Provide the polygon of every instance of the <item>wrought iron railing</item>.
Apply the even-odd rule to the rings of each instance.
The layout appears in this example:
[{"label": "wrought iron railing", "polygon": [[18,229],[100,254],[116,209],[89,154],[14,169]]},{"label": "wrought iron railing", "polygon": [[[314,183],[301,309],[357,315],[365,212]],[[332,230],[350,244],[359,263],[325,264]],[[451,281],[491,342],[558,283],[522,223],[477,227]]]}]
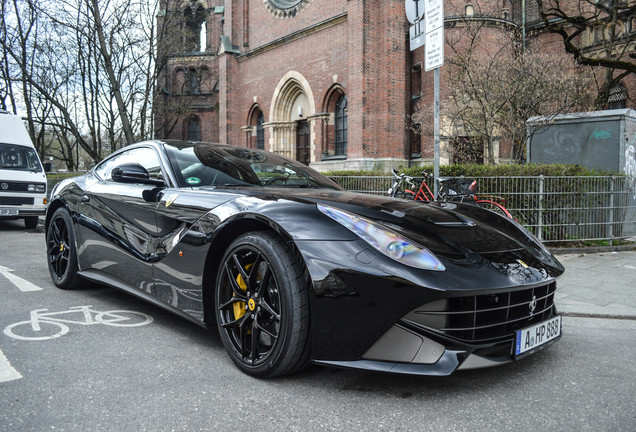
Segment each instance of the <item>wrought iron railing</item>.
[{"label": "wrought iron railing", "polygon": [[[553,243],[579,241],[607,241],[611,242],[636,236],[636,190],[634,178],[626,176],[546,176],[524,177],[506,176],[508,177],[477,177],[480,194],[493,195],[503,198],[507,208],[515,218],[545,243]],[[392,176],[342,176],[331,178],[346,189],[351,191],[381,195],[386,195],[392,184]]]}]

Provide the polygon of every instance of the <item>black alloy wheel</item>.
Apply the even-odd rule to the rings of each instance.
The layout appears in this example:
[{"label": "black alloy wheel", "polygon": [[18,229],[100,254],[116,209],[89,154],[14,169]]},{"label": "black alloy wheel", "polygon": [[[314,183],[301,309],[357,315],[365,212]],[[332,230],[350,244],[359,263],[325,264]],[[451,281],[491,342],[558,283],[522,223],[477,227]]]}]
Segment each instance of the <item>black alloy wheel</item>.
[{"label": "black alloy wheel", "polygon": [[84,280],[78,274],[78,269],[77,256],[75,248],[75,238],[71,218],[69,213],[65,208],[61,207],[55,211],[50,221],[46,234],[48,267],[52,280],[57,287],[64,289],[75,289],[79,288],[84,284]]},{"label": "black alloy wheel", "polygon": [[217,323],[223,344],[232,359],[241,370],[253,376],[266,377],[288,374],[306,365],[309,357],[309,326],[308,279],[299,258],[294,255],[287,243],[273,233],[265,232],[255,232],[242,235],[231,244],[221,261],[216,286],[216,306]]}]

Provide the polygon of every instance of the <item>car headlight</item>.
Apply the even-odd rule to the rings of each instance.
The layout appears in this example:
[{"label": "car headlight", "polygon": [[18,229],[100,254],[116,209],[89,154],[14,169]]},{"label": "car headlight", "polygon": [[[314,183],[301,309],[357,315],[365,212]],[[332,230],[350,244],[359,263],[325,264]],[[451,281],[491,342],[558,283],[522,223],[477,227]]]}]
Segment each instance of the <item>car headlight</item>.
[{"label": "car headlight", "polygon": [[31,192],[44,193],[46,188],[44,184],[28,184],[27,189],[28,192]]},{"label": "car headlight", "polygon": [[342,225],[364,240],[377,250],[386,256],[396,261],[409,266],[426,270],[445,271],[445,266],[427,249],[405,238],[393,231],[381,225],[366,218],[335,208],[318,204],[318,208],[321,212]]}]

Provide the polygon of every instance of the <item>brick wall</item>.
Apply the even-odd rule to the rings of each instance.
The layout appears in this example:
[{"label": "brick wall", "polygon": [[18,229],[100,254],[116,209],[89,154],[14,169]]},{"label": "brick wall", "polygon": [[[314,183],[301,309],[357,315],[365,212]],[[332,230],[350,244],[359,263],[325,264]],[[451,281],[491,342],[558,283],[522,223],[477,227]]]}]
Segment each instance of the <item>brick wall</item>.
[{"label": "brick wall", "polygon": [[[192,112],[201,118],[203,140],[255,146],[254,133],[248,141],[256,116],[249,115],[257,108],[264,113],[266,149],[273,143],[293,148],[294,134],[276,135],[274,121],[292,124],[299,119],[309,119],[312,125],[313,162],[321,163],[325,144],[333,143],[333,137],[324,133],[333,134],[333,96],[345,92],[348,102],[348,142],[346,162],[340,162],[343,168],[351,161],[371,159],[408,162],[411,155],[410,117],[417,108],[431,111],[429,121],[422,125],[421,160],[433,158],[433,72],[424,72],[424,48],[409,52],[408,29],[403,0],[310,0],[294,17],[283,17],[284,13],[272,13],[261,0],[201,0],[206,6],[209,16],[207,27],[209,53],[204,59],[214,78],[217,92],[206,96]],[[445,0],[446,38],[461,38],[462,27],[451,22],[465,15],[467,3],[473,6],[475,15],[490,17],[493,25],[483,30],[483,53],[494,52],[503,44],[509,43],[508,35],[515,23],[520,36],[521,0],[475,1]],[[554,35],[537,35],[528,33],[528,48],[538,44],[541,50],[563,53],[562,41]],[[300,90],[308,99],[302,103],[311,108],[299,116],[290,110]],[[536,2],[526,0],[526,23],[537,23]],[[216,55],[220,35],[228,37],[232,45],[229,53]],[[191,61],[184,57],[176,57],[166,72],[169,76],[183,63]],[[413,67],[421,63],[421,82],[413,86]],[[441,101],[448,92],[444,78],[447,66],[441,68]],[[630,95],[636,94],[636,80],[630,78],[624,82]],[[180,139],[183,129],[176,127],[168,136]],[[413,97],[413,87],[421,91],[421,97]],[[285,77],[297,87],[285,87]],[[447,59],[453,54],[447,46],[444,53]],[[161,79],[170,84],[171,77],[166,76]],[[200,109],[203,104],[214,109]],[[505,141],[500,149],[505,153]]]},{"label": "brick wall", "polygon": [[[294,18],[278,18],[264,7],[261,0],[249,1],[247,47],[243,47],[245,10],[241,9],[237,16],[233,10],[232,36],[240,47],[241,54],[227,62],[236,61],[236,67],[227,79],[237,84],[231,94],[231,106],[226,107],[230,113],[227,140],[234,145],[246,142],[242,127],[247,126],[249,110],[255,102],[264,113],[266,123],[272,119],[271,107],[275,90],[285,75],[292,71],[302,75],[311,91],[315,112],[308,115],[324,112],[330,88],[335,85],[341,86],[348,98],[348,158],[378,158],[395,156],[404,157],[407,135],[406,116],[408,99],[403,96],[407,93],[406,70],[406,21],[394,17],[404,15],[404,5],[402,1],[366,2],[361,0],[341,1],[313,0]],[[296,39],[285,40],[285,37],[331,20],[337,20],[336,24]],[[315,149],[314,160],[319,160],[322,152],[321,128],[316,124]]]}]

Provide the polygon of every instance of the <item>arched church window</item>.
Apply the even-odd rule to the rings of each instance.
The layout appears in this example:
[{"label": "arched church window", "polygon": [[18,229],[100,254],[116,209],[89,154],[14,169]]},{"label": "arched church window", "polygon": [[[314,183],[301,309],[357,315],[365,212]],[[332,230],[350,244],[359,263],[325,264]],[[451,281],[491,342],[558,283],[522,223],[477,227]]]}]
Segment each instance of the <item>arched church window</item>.
[{"label": "arched church window", "polygon": [[259,149],[263,150],[265,149],[265,145],[264,126],[263,127],[264,120],[264,116],[262,112],[261,111],[257,119],[256,129],[257,147]]},{"label": "arched church window", "polygon": [[627,107],[627,92],[625,88],[622,84],[618,84],[610,89],[610,92],[608,102],[608,109],[622,109]]},{"label": "arched church window", "polygon": [[200,141],[201,139],[200,121],[198,117],[192,117],[187,120],[187,135],[186,139],[192,141]]},{"label": "arched church window", "polygon": [[336,103],[335,112],[335,155],[347,155],[348,118],[347,113],[347,100],[346,95],[342,94]]},{"label": "arched church window", "polygon": [[189,4],[183,9],[184,21],[184,48],[186,52],[199,52],[205,49],[205,43],[204,39],[205,31],[204,27],[206,20],[206,13],[204,8],[201,4],[194,0],[191,0]]},{"label": "arched church window", "polygon": [[200,92],[200,84],[199,75],[196,69],[189,69],[188,72],[188,85],[189,93],[192,94],[199,94]]}]

